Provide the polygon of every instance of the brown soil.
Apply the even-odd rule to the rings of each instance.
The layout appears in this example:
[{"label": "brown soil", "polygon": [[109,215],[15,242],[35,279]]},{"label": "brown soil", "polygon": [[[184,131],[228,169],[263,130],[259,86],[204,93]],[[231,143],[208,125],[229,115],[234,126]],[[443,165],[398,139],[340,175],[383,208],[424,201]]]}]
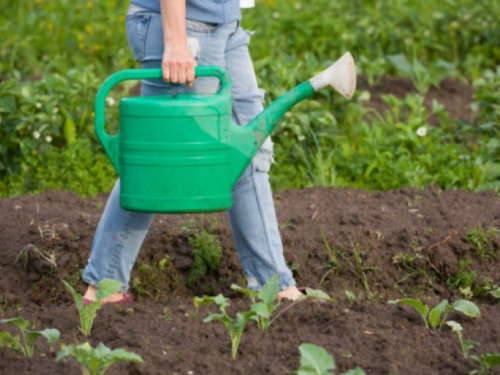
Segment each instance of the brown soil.
[{"label": "brown soil", "polygon": [[[248,299],[230,289],[231,284],[245,285],[225,213],[198,215],[158,215],[147,237],[131,278],[143,281],[130,289],[136,301],[130,308],[121,309],[108,305],[98,312],[90,338],[85,339],[78,330],[79,320],[73,301],[60,282],[61,278],[73,284],[80,293],[86,288],[79,278],[88,258],[91,241],[107,197],[84,199],[65,191],[48,191],[39,195],[0,200],[0,318],[20,316],[33,322],[37,330],[54,327],[61,331],[61,341],[51,347],[40,338],[33,359],[21,359],[18,353],[6,348],[0,348],[0,373],[5,375],[20,374],[79,374],[80,370],[74,361],[54,362],[60,343],[71,344],[89,341],[94,346],[101,342],[113,349],[123,348],[143,356],[145,364],[114,364],[106,374],[199,374],[216,375],[251,374],[288,374],[299,367],[299,346],[305,342],[324,347],[335,358],[339,374],[359,365],[368,374],[467,374],[476,367],[471,359],[464,359],[457,335],[446,326],[438,330],[426,329],[420,315],[411,307],[388,304],[387,300],[405,297],[421,299],[432,307],[445,298],[452,302],[464,297],[452,284],[461,270],[460,261],[468,260],[467,272],[476,272],[474,301],[480,308],[482,317],[474,319],[457,312],[450,313],[447,319],[459,322],[464,327],[464,337],[481,343],[472,354],[498,351],[500,311],[497,300],[484,292],[484,286],[500,285],[500,273],[496,256],[500,242],[495,238],[489,239],[490,254],[481,259],[464,238],[474,228],[500,227],[500,199],[492,192],[443,191],[432,186],[424,190],[404,189],[385,192],[368,192],[359,190],[316,187],[302,190],[287,190],[274,195],[288,262],[297,267],[294,271],[298,284],[321,289],[335,298],[335,303],[302,302],[292,306],[285,302],[279,310],[289,307],[266,331],[261,331],[253,324],[249,324],[243,336],[236,361],[232,360],[229,336],[220,322],[202,323],[208,313],[217,311],[214,307],[204,307],[197,314],[193,304],[193,296],[221,293],[231,298],[230,314],[250,308]],[[218,273],[208,275],[191,287],[187,287],[187,277],[193,260],[189,240],[191,234],[183,229],[191,218],[208,228],[216,223],[214,231],[223,250],[223,256]],[[172,256],[174,266],[156,275],[153,270],[166,255]],[[337,254],[342,269],[335,269],[329,250]],[[353,291],[358,298],[350,304],[345,290]],[[56,267],[39,255],[55,255]],[[10,325],[2,324],[0,331],[16,332]]]}]

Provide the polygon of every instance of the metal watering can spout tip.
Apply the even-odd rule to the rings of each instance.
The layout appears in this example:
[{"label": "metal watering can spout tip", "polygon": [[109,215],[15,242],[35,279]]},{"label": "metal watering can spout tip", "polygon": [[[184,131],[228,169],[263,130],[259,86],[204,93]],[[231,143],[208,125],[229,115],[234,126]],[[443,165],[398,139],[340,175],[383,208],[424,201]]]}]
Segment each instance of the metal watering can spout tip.
[{"label": "metal watering can spout tip", "polygon": [[354,94],[356,87],[356,69],[353,57],[348,51],[343,56],[327,69],[313,77],[309,81],[315,91],[318,91],[326,86],[331,85],[335,90],[348,99],[351,99]]}]

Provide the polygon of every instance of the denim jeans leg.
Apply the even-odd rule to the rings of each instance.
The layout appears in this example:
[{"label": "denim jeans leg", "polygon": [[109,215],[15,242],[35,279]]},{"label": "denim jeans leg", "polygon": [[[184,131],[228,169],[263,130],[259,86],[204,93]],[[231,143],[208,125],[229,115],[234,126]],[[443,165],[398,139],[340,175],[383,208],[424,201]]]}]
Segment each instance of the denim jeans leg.
[{"label": "denim jeans leg", "polygon": [[83,273],[83,280],[88,284],[96,286],[103,279],[113,279],[122,283],[121,292],[127,292],[129,285],[130,274],[135,263],[140,248],[154,217],[154,214],[127,211],[122,209],[119,202],[120,198],[120,182],[118,179],[111,193],[96,231],[92,245],[90,260]]},{"label": "denim jeans leg", "polygon": [[[268,174],[273,155],[271,139],[267,138],[265,142],[236,184],[233,189],[233,206],[228,213],[233,236],[242,265],[250,289],[259,290],[273,275],[278,274],[279,288],[283,290],[296,284],[291,271],[287,266],[284,258],[282,241],[278,226]],[[250,37],[248,33],[239,28],[231,37],[226,48],[226,68],[233,80],[233,117],[238,124],[245,125],[263,110],[263,95],[258,86],[248,48]]]}]

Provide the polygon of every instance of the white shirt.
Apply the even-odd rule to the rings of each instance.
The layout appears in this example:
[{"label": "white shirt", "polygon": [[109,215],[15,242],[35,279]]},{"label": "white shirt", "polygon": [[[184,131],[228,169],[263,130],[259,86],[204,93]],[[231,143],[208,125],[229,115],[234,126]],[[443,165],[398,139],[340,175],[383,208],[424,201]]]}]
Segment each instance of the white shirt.
[{"label": "white shirt", "polygon": [[255,0],[240,0],[240,7],[243,8],[253,8],[255,5]]}]

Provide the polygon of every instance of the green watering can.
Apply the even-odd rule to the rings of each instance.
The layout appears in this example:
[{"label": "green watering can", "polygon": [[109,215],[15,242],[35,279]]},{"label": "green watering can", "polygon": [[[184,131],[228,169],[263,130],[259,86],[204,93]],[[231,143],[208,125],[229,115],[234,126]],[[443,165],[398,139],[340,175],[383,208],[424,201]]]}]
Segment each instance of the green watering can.
[{"label": "green watering can", "polygon": [[158,213],[210,212],[226,210],[232,207],[232,188],[283,114],[293,106],[327,85],[331,85],[349,100],[354,93],[356,84],[355,65],[350,53],[346,53],[334,64],[308,81],[301,84],[276,100],[246,126],[236,125],[232,120],[232,106],[231,81],[227,73],[221,68],[213,66],[195,67],[196,77],[209,76],[218,77],[222,89],[213,95],[184,94],[125,98],[120,101],[119,108],[120,125],[118,134],[112,136],[107,133],[105,127],[105,100],[112,87],[125,80],[158,79],[162,77],[162,69],[137,69],[120,71],[109,77],[99,89],[95,103],[95,121],[96,133],[121,180],[120,204],[124,210]]}]

